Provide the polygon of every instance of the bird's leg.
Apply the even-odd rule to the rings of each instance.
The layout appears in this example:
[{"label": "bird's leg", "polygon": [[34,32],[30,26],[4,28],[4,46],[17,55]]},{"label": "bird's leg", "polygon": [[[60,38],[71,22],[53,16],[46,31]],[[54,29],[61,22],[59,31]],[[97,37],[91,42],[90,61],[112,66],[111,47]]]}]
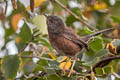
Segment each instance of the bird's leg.
[{"label": "bird's leg", "polygon": [[68,57],[63,68],[63,72],[65,75],[66,65],[71,58],[69,57]]},{"label": "bird's leg", "polygon": [[73,58],[73,62],[72,66],[68,75],[68,77],[70,77],[73,71],[73,69],[75,65],[77,58],[76,54]]}]

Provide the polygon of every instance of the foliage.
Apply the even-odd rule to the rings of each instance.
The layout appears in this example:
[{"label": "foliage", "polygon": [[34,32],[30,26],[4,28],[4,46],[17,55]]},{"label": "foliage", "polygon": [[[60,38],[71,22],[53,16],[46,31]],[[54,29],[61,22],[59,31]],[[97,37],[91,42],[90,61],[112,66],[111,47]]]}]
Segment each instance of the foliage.
[{"label": "foliage", "polygon": [[[119,63],[120,55],[119,57],[120,49],[120,39],[119,41],[120,35],[120,8],[119,10],[120,5],[120,1],[118,0],[0,0],[0,56],[0,80],[13,80],[17,79],[24,80],[95,80],[95,78],[101,80],[107,80],[105,79],[112,80],[119,80],[120,78],[120,66],[119,68],[120,62]],[[46,20],[45,15],[41,15],[45,13],[50,15],[54,13],[56,15],[61,17],[64,21],[66,25],[67,26],[73,29],[79,36],[83,36],[91,34],[103,29],[112,27],[115,28],[113,32],[109,32],[102,34],[93,37],[88,41],[89,51],[85,51],[81,54],[78,55],[78,59],[75,65],[74,70],[75,70],[69,79],[67,76],[69,71],[73,60],[71,59],[69,59],[69,61],[67,56],[57,56],[58,54],[53,48],[50,43],[48,38],[48,34]],[[31,3],[29,5],[25,4],[27,1]],[[62,71],[64,70],[64,66],[66,63],[65,70],[66,71]],[[57,2],[59,1],[62,5],[61,5]],[[88,24],[92,25],[92,29],[90,25],[86,25]],[[10,44],[13,40],[14,43]],[[116,79],[112,79],[112,75],[114,78]],[[11,5],[13,9],[10,8]],[[114,2],[109,2],[112,1]],[[14,45],[16,46],[11,46]]]}]

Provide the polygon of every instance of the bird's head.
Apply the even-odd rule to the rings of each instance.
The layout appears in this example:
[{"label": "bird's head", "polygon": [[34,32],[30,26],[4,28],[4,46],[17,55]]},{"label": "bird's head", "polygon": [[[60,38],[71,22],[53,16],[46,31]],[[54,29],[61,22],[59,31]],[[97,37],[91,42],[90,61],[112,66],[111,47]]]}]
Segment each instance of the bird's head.
[{"label": "bird's head", "polygon": [[47,20],[46,23],[47,21],[48,30],[49,32],[58,33],[64,30],[65,29],[65,25],[61,18],[60,18],[57,16],[49,15],[51,16],[46,16]]}]

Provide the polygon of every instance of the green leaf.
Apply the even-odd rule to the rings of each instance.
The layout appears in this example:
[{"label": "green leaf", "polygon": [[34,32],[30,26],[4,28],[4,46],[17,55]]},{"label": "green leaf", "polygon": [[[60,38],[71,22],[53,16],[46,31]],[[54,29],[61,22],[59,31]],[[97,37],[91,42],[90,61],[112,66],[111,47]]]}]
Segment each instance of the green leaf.
[{"label": "green leaf", "polygon": [[104,67],[104,70],[107,75],[111,73],[112,69],[110,66],[106,66],[108,67]]},{"label": "green leaf", "polygon": [[47,46],[50,50],[51,52],[53,49],[51,45],[49,42],[47,42],[49,41],[43,38],[39,38],[38,40],[42,42],[41,43],[45,46]]},{"label": "green leaf", "polygon": [[105,74],[104,73],[103,68],[95,68],[95,70],[96,74],[101,75]]},{"label": "green leaf", "polygon": [[7,79],[14,79],[16,77],[18,69],[19,69],[20,61],[20,59],[18,55],[9,55],[5,56],[2,60],[2,63],[1,68],[3,72]]},{"label": "green leaf", "polygon": [[111,73],[112,69],[111,67],[107,66],[108,67],[100,68],[96,68],[95,70],[98,75],[105,75],[106,74],[107,75]]},{"label": "green leaf", "polygon": [[49,68],[59,70],[59,63],[56,61],[50,61],[49,64]]},{"label": "green leaf", "polygon": [[99,61],[99,58],[96,58],[91,61],[84,63],[82,64],[86,66],[91,66],[95,64]]},{"label": "green leaf", "polygon": [[81,60],[87,62],[93,61],[95,58],[104,56],[104,55],[108,53],[109,52],[105,49],[102,49],[97,52],[95,52],[90,49],[90,51],[87,51],[85,54],[84,52]]},{"label": "green leaf", "polygon": [[48,66],[48,61],[43,59],[41,59],[36,63],[43,66]]},{"label": "green leaf", "polygon": [[116,22],[120,23],[120,17],[115,16],[111,16],[112,20],[115,22]]},{"label": "green leaf", "polygon": [[119,15],[120,11],[120,8],[119,10],[120,6],[120,1],[117,1],[115,5],[111,7],[110,6],[110,10],[109,8],[110,12],[113,16],[117,16],[120,17],[120,13]]},{"label": "green leaf", "polygon": [[102,49],[98,51],[99,52],[95,54],[94,57],[101,57],[108,53],[108,50],[104,49]]},{"label": "green leaf", "polygon": [[[70,15],[68,16],[67,17],[65,23],[68,25],[66,26],[70,26],[74,23],[72,22],[79,21],[79,20],[74,17],[75,16]],[[72,13],[73,11],[76,15],[81,16],[80,9],[78,8],[72,8]]]},{"label": "green leaf", "polygon": [[46,71],[46,69],[41,65],[36,64],[36,66],[33,72],[44,71]]},{"label": "green leaf", "polygon": [[[21,57],[22,62],[20,68],[21,69],[23,70],[25,74],[29,74],[29,73],[33,72],[33,71],[36,66],[35,62],[34,64],[32,58],[27,58]],[[28,51],[25,51],[21,53],[21,56],[32,56],[32,52]]]},{"label": "green leaf", "polygon": [[46,35],[44,34],[48,34],[47,28],[46,19],[44,15],[39,15],[37,16],[32,19],[33,24],[37,27],[37,29],[41,32],[39,33]]},{"label": "green leaf", "polygon": [[32,39],[32,34],[30,29],[26,23],[24,23],[23,27],[22,27],[20,32],[16,38],[16,44],[18,48],[18,50],[19,52],[22,48],[23,50],[23,48],[27,43],[28,42]]},{"label": "green leaf", "polygon": [[50,75],[55,74],[57,72],[53,69],[47,69],[47,74]]},{"label": "green leaf", "polygon": [[114,39],[113,43],[112,41],[113,46],[117,47],[120,46],[120,40],[118,39]]},{"label": "green leaf", "polygon": [[[21,56],[29,56],[31,55],[32,57],[32,52],[30,51],[25,51],[21,53]],[[32,58],[23,58],[21,57],[21,58],[24,64],[25,63],[26,65],[26,61],[27,62],[31,60],[32,62]]]},{"label": "green leaf", "polygon": [[56,74],[51,74],[53,75],[49,75],[47,78],[47,80],[63,80]]},{"label": "green leaf", "polygon": [[74,16],[70,15],[69,17],[68,15],[65,22],[67,26],[71,26],[73,23],[74,22],[77,20]]},{"label": "green leaf", "polygon": [[[52,9],[56,12],[58,12],[63,10],[63,8],[60,8],[62,7],[57,4],[58,3],[53,2],[53,6],[56,6]],[[59,0],[63,5],[67,6],[69,0]]]},{"label": "green leaf", "polygon": [[90,34],[95,33],[87,27],[85,25],[84,30],[87,34]]},{"label": "green leaf", "polygon": [[102,38],[98,37],[97,37],[93,39],[88,43],[88,44],[91,49],[96,52],[99,51],[99,50],[104,48],[103,42]]},{"label": "green leaf", "polygon": [[36,66],[36,64],[31,61],[32,62],[29,61],[27,62],[26,63],[23,67],[22,69],[26,75],[28,75],[33,72]]}]

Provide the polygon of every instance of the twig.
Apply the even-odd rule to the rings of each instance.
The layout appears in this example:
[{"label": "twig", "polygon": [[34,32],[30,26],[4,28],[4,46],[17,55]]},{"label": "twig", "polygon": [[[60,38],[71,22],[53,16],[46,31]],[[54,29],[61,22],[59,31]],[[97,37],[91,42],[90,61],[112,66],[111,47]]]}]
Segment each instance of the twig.
[{"label": "twig", "polygon": [[67,11],[69,13],[77,19],[79,20],[85,25],[90,28],[94,30],[96,30],[96,28],[92,26],[83,20],[78,16],[65,6],[59,1],[58,0],[54,0],[57,4]]},{"label": "twig", "polygon": [[[100,67],[98,66],[105,62],[108,62],[109,60],[109,62],[116,59],[120,59],[120,56],[114,56],[112,57],[111,57],[103,59],[93,66],[93,71],[95,71],[95,68]],[[91,73],[91,69],[90,68],[87,72],[87,73]]]},{"label": "twig", "polygon": [[6,5],[5,6],[5,16],[6,14],[8,5],[8,1],[6,0],[4,0]]},{"label": "twig", "polygon": [[20,57],[25,58],[34,58],[43,59],[51,61],[53,61],[55,60],[43,57],[32,55],[34,56],[21,56],[20,54]]}]

